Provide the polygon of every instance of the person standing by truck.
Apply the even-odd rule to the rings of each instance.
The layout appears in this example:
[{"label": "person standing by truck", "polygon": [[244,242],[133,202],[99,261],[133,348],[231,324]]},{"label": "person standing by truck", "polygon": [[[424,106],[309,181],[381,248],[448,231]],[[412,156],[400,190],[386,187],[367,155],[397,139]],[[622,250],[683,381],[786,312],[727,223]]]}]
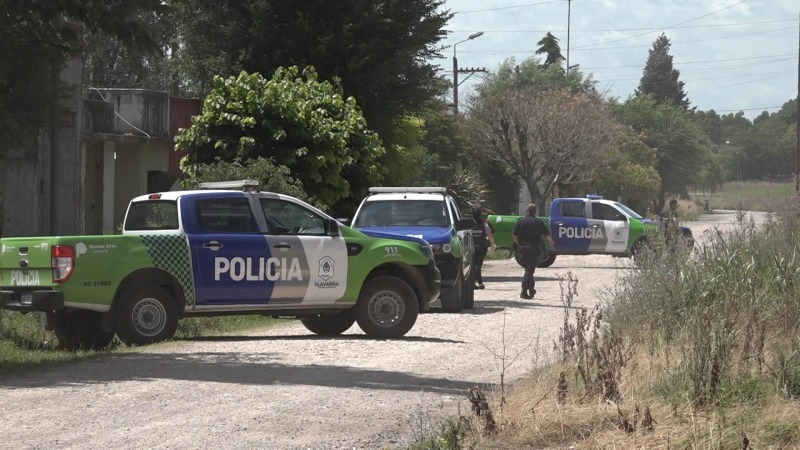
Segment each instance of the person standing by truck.
[{"label": "person standing by truck", "polygon": [[472,208],[472,213],[475,224],[471,231],[473,237],[474,249],[473,259],[475,274],[475,289],[486,289],[482,279],[482,274],[481,269],[486,255],[490,246],[493,250],[496,246],[494,240],[492,227],[487,220],[483,217],[481,208],[476,206]]},{"label": "person standing by truck", "polygon": [[669,201],[669,208],[663,211],[660,216],[660,223],[664,233],[667,244],[672,248],[677,240],[677,236],[680,229],[678,215],[678,203],[677,199],[673,198]]},{"label": "person standing by truck", "polygon": [[535,286],[534,274],[536,266],[543,256],[542,238],[547,238],[552,246],[553,240],[547,227],[536,217],[537,207],[534,203],[530,203],[526,209],[526,216],[522,217],[517,223],[512,235],[514,241],[517,246],[521,257],[520,261],[525,270],[522,281],[520,298],[525,299],[532,299],[536,293]]}]

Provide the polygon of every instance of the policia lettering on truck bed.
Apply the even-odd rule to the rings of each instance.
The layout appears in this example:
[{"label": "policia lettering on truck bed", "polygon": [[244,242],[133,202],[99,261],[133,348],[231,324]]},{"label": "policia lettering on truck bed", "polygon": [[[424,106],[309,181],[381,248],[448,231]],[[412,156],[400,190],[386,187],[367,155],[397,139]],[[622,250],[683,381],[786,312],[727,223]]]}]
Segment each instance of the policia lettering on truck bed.
[{"label": "policia lettering on truck bed", "polygon": [[439,297],[441,278],[428,243],[419,238],[353,230],[298,199],[274,193],[219,190],[180,191],[151,194],[132,199],[125,218],[122,236],[73,236],[0,239],[0,308],[24,312],[45,311],[48,325],[66,348],[98,348],[107,345],[115,334],[128,344],[143,344],[172,338],[180,317],[228,314],[256,314],[300,319],[309,330],[320,335],[338,335],[357,323],[368,336],[387,338],[402,336],[415,324],[418,313]]}]

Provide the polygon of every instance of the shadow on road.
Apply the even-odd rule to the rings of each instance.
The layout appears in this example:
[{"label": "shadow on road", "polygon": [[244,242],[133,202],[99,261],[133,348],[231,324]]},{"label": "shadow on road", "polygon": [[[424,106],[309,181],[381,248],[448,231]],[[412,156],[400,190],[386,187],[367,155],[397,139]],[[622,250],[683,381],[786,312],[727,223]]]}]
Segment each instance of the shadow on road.
[{"label": "shadow on road", "polygon": [[[187,338],[179,338],[174,341],[210,342],[265,341],[311,341],[324,340],[347,341],[374,341],[378,339],[369,337],[363,334],[344,334],[337,336],[321,336],[320,335],[290,335],[268,336],[235,335],[217,336],[202,336]],[[457,344],[465,342],[448,339],[417,336],[403,336],[405,337],[393,338],[390,341],[423,342]]]},{"label": "shadow on road", "polygon": [[[213,352],[189,353],[145,353],[118,355],[59,368],[52,369],[51,376],[40,376],[46,371],[38,372],[36,377],[16,376],[0,380],[0,386],[14,388],[20,387],[29,388],[33,387],[78,386],[119,382],[161,380],[166,379],[178,381],[209,382],[252,385],[296,385],[389,390],[415,392],[420,391],[463,396],[467,389],[480,383],[469,381],[454,381],[450,379],[418,376],[401,371],[390,370],[386,371],[349,367],[344,360],[341,365],[288,365],[280,363],[266,348],[263,353]],[[98,363],[103,363],[103,370],[95,370]]]}]

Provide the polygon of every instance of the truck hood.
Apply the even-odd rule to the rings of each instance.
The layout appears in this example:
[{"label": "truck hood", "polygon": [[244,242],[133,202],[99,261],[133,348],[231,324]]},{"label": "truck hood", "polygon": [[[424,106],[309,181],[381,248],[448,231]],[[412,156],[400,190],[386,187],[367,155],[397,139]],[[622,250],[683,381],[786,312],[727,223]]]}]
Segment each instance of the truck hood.
[{"label": "truck hood", "polygon": [[[409,237],[424,240],[431,244],[438,244],[449,243],[452,238],[452,229],[449,227],[423,227],[419,226],[407,227],[402,227],[395,226],[391,227],[371,227],[357,228],[362,232],[370,236],[385,237],[391,237],[398,238],[398,236],[407,238]],[[372,233],[378,233],[377,235]]]},{"label": "truck hood", "polygon": [[371,237],[381,238],[388,239],[396,239],[419,243],[419,244],[424,245],[428,245],[428,242],[421,238],[417,236],[407,235],[382,231],[383,228],[377,230],[374,226],[369,228],[361,228],[357,230]]}]

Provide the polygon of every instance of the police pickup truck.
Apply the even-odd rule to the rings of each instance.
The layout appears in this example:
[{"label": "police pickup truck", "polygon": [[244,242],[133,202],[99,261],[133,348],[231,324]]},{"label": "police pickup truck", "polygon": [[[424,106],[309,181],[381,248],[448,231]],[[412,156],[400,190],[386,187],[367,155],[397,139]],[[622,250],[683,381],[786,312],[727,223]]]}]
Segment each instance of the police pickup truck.
[{"label": "police pickup truck", "polygon": [[472,264],[474,249],[471,230],[475,223],[473,218],[463,216],[452,196],[448,195],[445,187],[374,187],[369,190],[370,195],[363,199],[352,221],[352,227],[368,233],[376,231],[421,238],[427,241],[432,247],[436,264],[442,275],[441,307],[448,312],[459,312],[463,309],[471,309],[474,305],[474,275]]},{"label": "police pickup truck", "polygon": [[24,312],[45,311],[47,328],[53,330],[66,349],[107,347],[115,334],[126,344],[146,344],[172,338],[181,317],[245,314],[298,318],[309,331],[321,335],[339,335],[356,323],[371,338],[393,338],[405,335],[413,327],[419,312],[439,297],[441,278],[428,243],[419,238],[353,230],[299,199],[274,193],[235,191],[226,183],[209,183],[210,190],[172,191],[141,196],[131,200],[125,217],[122,235],[0,238],[0,308]]},{"label": "police pickup truck", "polygon": [[[590,195],[585,198],[557,198],[552,201],[549,217],[538,217],[549,229],[554,241],[554,247],[545,241],[548,253],[538,267],[548,267],[554,263],[557,255],[577,255],[604,254],[620,257],[635,256],[649,240],[661,230],[652,220],[646,219],[622,203],[603,199],[597,195]],[[512,233],[520,216],[504,215],[490,215],[488,219],[495,229],[494,236],[497,247],[513,249]],[[689,227],[681,226],[681,239],[691,248],[694,244],[694,238]]]}]

